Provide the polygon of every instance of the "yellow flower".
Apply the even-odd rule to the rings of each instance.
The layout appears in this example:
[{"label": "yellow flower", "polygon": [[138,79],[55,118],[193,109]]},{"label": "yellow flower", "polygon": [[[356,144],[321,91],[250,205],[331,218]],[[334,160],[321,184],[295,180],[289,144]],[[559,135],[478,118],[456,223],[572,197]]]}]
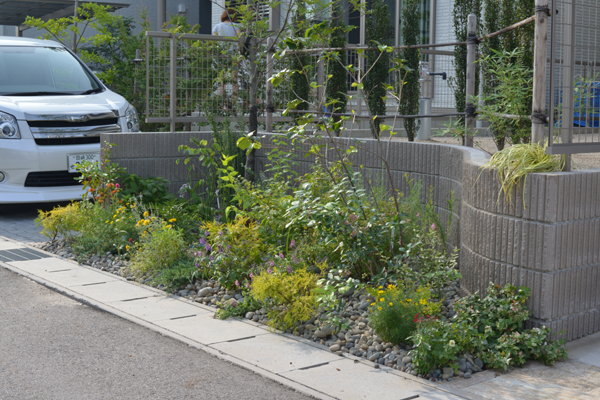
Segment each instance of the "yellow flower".
[{"label": "yellow flower", "polygon": [[150,220],[144,220],[143,225],[146,226],[150,223]]},{"label": "yellow flower", "polygon": [[108,224],[109,222],[109,220],[108,220],[104,223]]},{"label": "yellow flower", "polygon": [[380,298],[381,303],[382,302],[386,300],[384,298]]},{"label": "yellow flower", "polygon": [[379,289],[383,289],[383,287],[381,286],[379,286]]},{"label": "yellow flower", "polygon": [[378,293],[379,294],[381,294],[385,292],[383,290],[379,290]]},{"label": "yellow flower", "polygon": [[172,228],[172,225],[168,224],[170,225],[166,225],[166,228]]},{"label": "yellow flower", "polygon": [[382,308],[380,307],[377,308],[380,310],[382,310]]},{"label": "yellow flower", "polygon": [[171,219],[167,221],[171,223],[176,222],[176,218],[171,218],[173,219]]},{"label": "yellow flower", "polygon": [[410,298],[405,300],[408,302],[411,302],[411,299]]},{"label": "yellow flower", "polygon": [[426,300],[425,299],[421,299],[420,302],[420,304],[425,305],[426,304]]},{"label": "yellow flower", "polygon": [[126,249],[128,252],[130,248],[129,245],[126,245]]},{"label": "yellow flower", "polygon": [[115,223],[116,222],[119,222],[120,220],[121,219],[116,219]]},{"label": "yellow flower", "polygon": [[145,211],[143,214],[144,217],[148,217],[149,214],[148,211]]},{"label": "yellow flower", "polygon": [[391,302],[388,304],[391,306],[393,306],[393,303]]}]

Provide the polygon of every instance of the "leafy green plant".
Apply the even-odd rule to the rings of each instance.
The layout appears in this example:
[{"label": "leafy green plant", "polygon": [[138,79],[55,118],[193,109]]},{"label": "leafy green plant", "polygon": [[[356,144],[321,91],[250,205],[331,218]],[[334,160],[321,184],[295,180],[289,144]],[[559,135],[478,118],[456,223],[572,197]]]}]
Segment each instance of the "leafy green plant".
[{"label": "leafy green plant", "polygon": [[513,144],[529,142],[531,134],[531,122],[529,118],[531,111],[531,104],[533,92],[533,74],[532,67],[522,63],[523,51],[518,48],[510,52],[506,51],[502,52],[493,51],[487,56],[480,59],[479,61],[488,78],[493,80],[494,85],[493,89],[488,89],[479,108],[477,112],[489,122],[498,150],[503,150],[505,140],[508,136]]},{"label": "leafy green plant", "polygon": [[316,297],[315,292],[318,276],[309,272],[304,268],[294,270],[280,269],[274,266],[273,269],[264,270],[258,275],[253,277],[251,289],[251,293],[254,298],[265,303],[268,310],[269,326],[274,329],[286,330],[294,328],[300,322],[310,319],[316,310]]},{"label": "leafy green plant", "polygon": [[55,207],[50,211],[38,210],[38,216],[35,220],[35,223],[43,227],[41,234],[49,238],[53,243],[59,235],[65,237],[69,236],[71,231],[77,230],[80,225],[80,204],[77,202],[73,202],[68,205]]},{"label": "leafy green plant", "polygon": [[124,199],[128,199],[132,197],[137,197],[142,202],[147,204],[156,203],[161,203],[176,198],[173,194],[168,191],[168,184],[171,182],[161,177],[152,177],[142,178],[136,174],[131,174],[124,172],[122,175],[120,191],[118,195]]},{"label": "leafy green plant", "polygon": [[416,324],[421,315],[424,316],[434,315],[439,312],[440,306],[436,303],[431,301],[431,295],[430,290],[426,287],[415,287],[411,285],[405,286],[400,282],[398,286],[390,284],[385,288],[381,285],[378,290],[372,289],[367,289],[376,300],[370,306],[369,311],[370,313],[369,317],[370,325],[381,338],[387,342],[398,343],[404,343],[416,328]]},{"label": "leafy green plant", "polygon": [[319,269],[323,270],[325,276],[318,280],[318,284],[316,301],[323,310],[324,317],[321,318],[325,325],[332,325],[338,330],[347,328],[346,323],[339,317],[352,307],[351,301],[348,298],[348,293],[353,293],[360,290],[364,285],[358,280],[349,276],[350,272],[343,269],[328,269],[325,265],[321,265]]},{"label": "leafy green plant", "polygon": [[458,339],[461,334],[457,325],[449,324],[434,318],[423,318],[425,319],[415,321],[418,327],[414,335],[408,338],[413,342],[413,349],[410,353],[413,358],[413,365],[415,370],[421,374],[426,374],[433,369],[449,365],[455,369],[459,368],[456,362],[457,357],[463,350]]},{"label": "leafy green plant", "polygon": [[193,283],[199,276],[200,278],[199,270],[194,264],[192,258],[183,258],[161,269],[154,279],[154,283],[160,285],[164,285],[167,290],[173,291],[184,285]]},{"label": "leafy green plant", "polygon": [[492,170],[496,172],[501,186],[501,189],[498,195],[498,202],[502,193],[509,204],[511,204],[513,191],[523,182],[523,186],[522,190],[524,196],[527,175],[531,173],[552,172],[559,171],[564,168],[564,159],[559,155],[550,155],[545,153],[545,146],[535,143],[519,144],[507,148],[494,154],[487,163],[480,167],[483,170]]},{"label": "leafy green plant", "polygon": [[263,303],[257,300],[248,293],[245,293],[244,299],[240,301],[234,299],[230,299],[217,305],[220,306],[219,307],[215,315],[220,319],[226,319],[234,317],[242,318],[249,312],[258,310],[263,307]]},{"label": "leafy green plant", "polygon": [[166,268],[168,268],[186,257],[186,244],[181,231],[173,227],[169,222],[145,213],[144,218],[138,221],[136,225],[139,233],[139,242],[134,242],[135,250],[132,254],[131,259],[131,270],[142,273],[154,273]]},{"label": "leafy green plant", "polygon": [[206,222],[202,224],[202,232],[200,242],[200,246],[195,253],[195,261],[203,272],[209,275],[223,286],[229,289],[233,289],[248,281],[252,272],[256,272],[258,268],[262,263],[262,257],[269,252],[269,247],[260,236],[257,223],[238,216],[235,221],[225,224],[214,222]]},{"label": "leafy green plant", "polygon": [[449,322],[423,320],[416,333],[410,338],[414,344],[412,352],[415,369],[420,373],[427,373],[431,368],[445,365],[453,361],[461,351],[468,351],[476,357],[480,357],[488,367],[506,369],[512,366],[521,366],[529,359],[537,359],[549,365],[567,356],[563,347],[565,340],[553,341],[549,339],[550,331],[547,327],[523,330],[523,323],[529,318],[529,313],[524,304],[529,296],[529,289],[522,287],[517,288],[509,284],[503,287],[490,283],[485,297],[480,297],[478,293],[462,299],[454,305],[457,316]]}]

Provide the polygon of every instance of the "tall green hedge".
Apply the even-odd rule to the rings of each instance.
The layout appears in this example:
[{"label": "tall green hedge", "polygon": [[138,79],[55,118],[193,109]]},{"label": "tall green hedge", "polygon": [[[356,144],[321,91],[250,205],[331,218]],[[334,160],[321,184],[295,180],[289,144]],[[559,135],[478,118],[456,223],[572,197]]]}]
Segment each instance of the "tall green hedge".
[{"label": "tall green hedge", "polygon": [[[419,69],[420,53],[419,49],[407,49],[402,52],[406,65],[410,70],[405,76],[402,91],[399,110],[401,115],[417,115],[419,111],[420,83],[419,82]],[[404,0],[402,12],[403,23],[402,30],[403,39],[405,45],[415,45],[419,44],[419,26],[420,14],[419,12],[420,0]],[[408,118],[404,120],[404,125],[409,141],[414,141],[415,135],[418,130],[420,122],[417,118]]]},{"label": "tall green hedge", "polygon": [[[363,80],[364,90],[371,115],[384,115],[387,113],[385,100],[387,91],[384,85],[388,80],[389,74],[389,53],[376,50],[369,50],[365,52],[366,68],[370,71]],[[379,45],[389,45],[392,30],[389,10],[386,4],[381,0],[374,0],[371,4],[370,12],[367,16],[365,33],[366,45],[370,47],[376,47]],[[376,138],[380,135],[380,125],[385,121],[379,117],[371,121],[371,129],[373,137]]]}]

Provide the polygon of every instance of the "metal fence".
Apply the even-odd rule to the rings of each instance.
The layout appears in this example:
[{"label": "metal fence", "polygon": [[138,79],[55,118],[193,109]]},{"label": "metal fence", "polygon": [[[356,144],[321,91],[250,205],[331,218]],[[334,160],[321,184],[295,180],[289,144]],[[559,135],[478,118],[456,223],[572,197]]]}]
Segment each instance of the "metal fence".
[{"label": "metal fence", "polygon": [[547,87],[549,102],[549,137],[553,138],[549,144],[549,151],[553,154],[566,154],[600,152],[600,4],[595,0],[551,0],[550,5],[551,14],[549,32],[550,37]]},{"label": "metal fence", "polygon": [[[190,124],[208,125],[212,119],[219,120],[228,119],[242,123],[247,119],[249,108],[249,82],[247,61],[240,55],[238,41],[214,35],[186,34],[174,34],[166,32],[146,32],[146,123],[169,123],[172,132],[176,128],[190,130]],[[322,86],[328,74],[328,65],[322,60],[323,49],[305,53],[295,53],[289,50],[284,58],[265,57],[258,62],[259,78],[258,105],[259,121],[264,129],[271,130],[272,122],[279,123],[278,129],[284,129],[293,118],[282,116],[282,110],[286,108],[288,102],[297,98],[289,79],[273,89],[273,96],[267,99],[265,82],[274,74],[286,68],[293,68],[293,62],[301,58],[308,80],[319,84],[310,91],[308,101],[312,106],[308,110],[320,112],[314,105],[323,102],[324,90]],[[431,83],[423,95],[433,101],[433,114],[454,112],[454,93],[447,80],[440,77],[428,77]],[[444,71],[449,78],[454,75],[452,62],[453,52],[423,49],[422,54],[430,66],[429,71]],[[347,110],[363,117],[369,116],[364,96],[351,84],[357,80],[359,74],[348,74],[348,94],[353,98],[348,102]],[[351,45],[339,55],[348,64],[360,66],[363,72],[368,69],[362,56]],[[388,115],[397,113],[398,101],[392,97],[387,97]],[[272,69],[267,68],[268,59],[272,59]],[[394,77],[390,75],[389,83],[394,83]],[[400,53],[397,49],[391,59]],[[267,103],[272,106],[268,111]]]}]

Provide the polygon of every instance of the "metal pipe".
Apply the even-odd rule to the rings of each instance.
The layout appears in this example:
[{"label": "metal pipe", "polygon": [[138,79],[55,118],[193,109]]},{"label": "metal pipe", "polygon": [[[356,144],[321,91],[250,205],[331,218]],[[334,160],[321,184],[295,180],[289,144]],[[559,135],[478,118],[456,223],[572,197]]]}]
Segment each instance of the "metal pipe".
[{"label": "metal pipe", "polygon": [[158,30],[162,30],[162,28],[166,22],[166,0],[157,0],[157,25],[156,29]]}]

